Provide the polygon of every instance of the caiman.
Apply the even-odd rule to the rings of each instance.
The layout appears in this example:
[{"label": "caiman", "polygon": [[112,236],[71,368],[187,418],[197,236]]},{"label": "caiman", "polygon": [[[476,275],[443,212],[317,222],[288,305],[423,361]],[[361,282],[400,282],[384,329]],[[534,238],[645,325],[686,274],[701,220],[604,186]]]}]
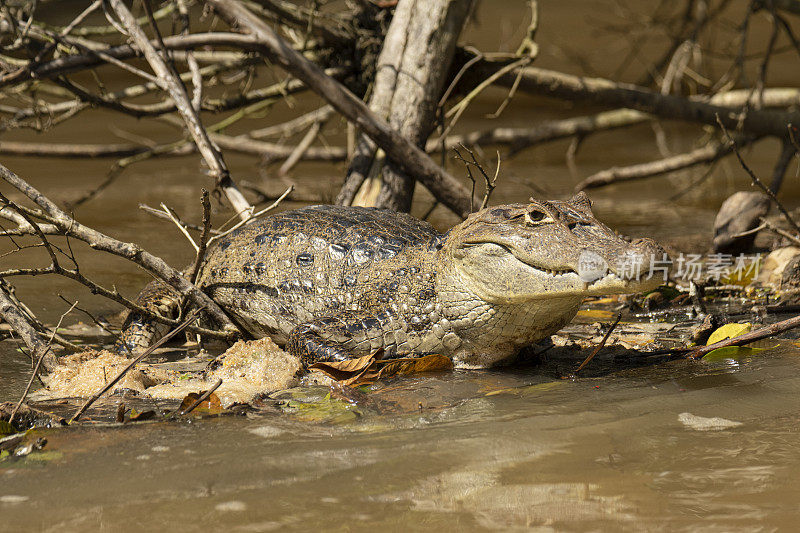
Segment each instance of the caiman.
[{"label": "caiman", "polygon": [[[381,209],[324,205],[288,211],[247,225],[225,237],[209,250],[197,283],[244,330],[256,338],[268,335],[304,362],[344,360],[376,352],[384,359],[435,353],[451,357],[456,367],[487,367],[514,357],[521,348],[546,338],[570,322],[586,296],[642,292],[663,283],[663,275],[652,276],[651,265],[666,258],[663,249],[650,239],[633,240],[619,235],[594,218],[588,198],[581,193],[568,201],[541,201],[492,207],[476,212],[444,234],[410,215]],[[139,351],[154,339],[157,327],[140,315],[131,314],[118,346],[121,350]],[[165,314],[179,302],[152,283],[140,296],[140,302]]]}]

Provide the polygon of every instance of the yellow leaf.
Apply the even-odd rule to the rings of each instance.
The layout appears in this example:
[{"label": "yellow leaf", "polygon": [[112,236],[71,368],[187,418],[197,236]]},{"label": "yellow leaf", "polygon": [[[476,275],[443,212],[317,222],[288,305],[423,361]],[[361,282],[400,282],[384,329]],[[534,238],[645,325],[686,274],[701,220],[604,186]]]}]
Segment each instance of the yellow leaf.
[{"label": "yellow leaf", "polygon": [[751,331],[752,327],[752,323],[746,322],[748,323],[731,323],[722,326],[713,332],[706,343],[707,346],[723,340],[740,336]]},{"label": "yellow leaf", "polygon": [[599,309],[582,309],[577,313],[577,317],[581,319],[595,321],[609,321],[614,319],[615,313],[611,311]]}]

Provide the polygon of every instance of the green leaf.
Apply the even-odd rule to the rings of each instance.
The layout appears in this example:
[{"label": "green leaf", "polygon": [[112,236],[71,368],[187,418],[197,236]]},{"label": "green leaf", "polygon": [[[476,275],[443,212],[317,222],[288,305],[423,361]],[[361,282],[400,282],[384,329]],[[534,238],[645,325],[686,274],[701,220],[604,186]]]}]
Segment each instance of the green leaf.
[{"label": "green leaf", "polygon": [[765,348],[756,348],[748,346],[729,346],[716,349],[710,352],[701,359],[706,362],[719,362],[732,360],[739,361],[743,359],[765,350]]},{"label": "green leaf", "polygon": [[291,400],[285,404],[287,408],[302,420],[310,422],[321,422],[337,424],[351,422],[361,417],[362,415],[361,411],[354,405],[337,398],[332,398],[329,393],[326,397],[318,401],[306,402]]},{"label": "green leaf", "polygon": [[706,344],[708,346],[720,341],[740,336],[751,331],[752,327],[752,323],[746,322],[748,323],[732,323],[724,325],[714,331],[710,336]]},{"label": "green leaf", "polygon": [[30,461],[45,462],[51,461],[58,460],[63,458],[63,452],[58,451],[49,450],[51,451],[37,451],[33,452],[26,456],[26,461]]}]

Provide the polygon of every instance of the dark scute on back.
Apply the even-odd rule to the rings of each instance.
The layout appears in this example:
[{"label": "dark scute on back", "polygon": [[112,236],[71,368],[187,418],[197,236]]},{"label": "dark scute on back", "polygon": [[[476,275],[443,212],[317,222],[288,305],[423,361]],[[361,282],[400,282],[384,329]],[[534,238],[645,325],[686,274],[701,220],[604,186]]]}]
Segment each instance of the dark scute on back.
[{"label": "dark scute on back", "polygon": [[424,245],[441,235],[431,225],[410,215],[383,209],[324,205],[317,205],[303,208],[271,216],[253,224],[240,228],[227,237],[225,241],[238,240],[249,236],[255,240],[262,234],[282,234],[289,237],[296,233],[301,232],[310,238],[315,237],[321,238],[331,244],[340,244],[353,246],[370,240],[379,245],[378,239],[405,247]]}]

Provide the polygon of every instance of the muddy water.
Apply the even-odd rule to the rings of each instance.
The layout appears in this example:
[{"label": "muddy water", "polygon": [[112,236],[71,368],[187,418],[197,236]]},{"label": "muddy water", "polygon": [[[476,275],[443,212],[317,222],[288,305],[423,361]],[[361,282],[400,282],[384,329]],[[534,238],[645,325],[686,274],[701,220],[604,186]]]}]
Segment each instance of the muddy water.
[{"label": "muddy water", "polygon": [[[266,531],[280,529],[518,529],[741,530],[790,528],[798,519],[796,480],[800,474],[798,420],[798,349],[790,343],[735,366],[717,367],[679,362],[630,366],[619,361],[599,361],[588,376],[574,381],[556,377],[575,362],[415,378],[383,384],[370,393],[376,400],[333,423],[291,415],[264,415],[102,429],[82,428],[47,433],[49,455],[0,464],[0,530],[132,530],[153,529]],[[601,190],[593,194],[598,217],[625,233],[651,236],[685,249],[704,250],[716,208],[726,196],[750,183],[738,166],[726,161],[704,182],[678,198],[672,197],[701,175],[701,171]],[[185,264],[193,254],[174,228],[139,211],[136,204],[166,202],[188,220],[199,220],[199,187],[207,186],[194,157],[145,162],[126,171],[117,183],[76,213],[80,220],[119,238],[136,241],[175,265]],[[601,169],[644,161],[659,156],[652,127],[643,125],[585,139],[577,155],[575,176],[564,163],[568,142],[552,143],[506,160],[494,202],[521,201],[531,195],[564,197],[579,179]],[[624,40],[600,29],[607,22],[620,21],[622,3],[586,2],[542,2],[539,65],[581,74],[588,65],[602,75],[612,75],[625,53]],[[5,158],[4,163],[56,199],[69,200],[103,180],[110,161]],[[69,142],[109,142],[145,136],[172,140],[174,131],[98,111],[44,136],[15,131],[7,138]],[[488,119],[505,93],[496,90],[477,102],[459,126],[462,131],[498,126],[530,125],[540,120],[591,113],[593,109],[518,95],[499,120]],[[69,307],[56,293],[98,314],[116,312],[113,306],[60,279],[15,280],[19,295],[45,320],[54,321]],[[466,38],[484,49],[513,48],[523,30],[520,2],[485,2]],[[134,267],[77,245],[82,270],[96,280],[132,295],[149,277]],[[0,343],[0,400],[17,398],[28,379],[29,363],[8,343]],[[302,188],[328,198],[337,191],[344,165],[300,164],[291,177]],[[254,167],[254,159],[230,154],[226,157],[235,175],[277,192],[285,186]],[[668,122],[663,124],[670,150],[677,153],[696,145],[698,129]],[[797,85],[797,59],[788,52],[774,58],[770,80],[775,85]],[[766,177],[779,148],[766,142],[745,155],[755,171]],[[291,110],[281,103],[266,117],[245,121],[241,128],[278,122],[315,102],[299,99]],[[742,423],[725,430],[707,431],[686,425],[695,420],[684,413]],[[781,195],[790,206],[800,205],[797,179],[791,173]],[[667,41],[657,31],[643,49],[646,58],[656,56]],[[44,259],[35,252],[3,259],[3,268]],[[633,82],[641,76],[641,62],[634,61],[621,77]],[[446,212],[437,209],[433,221],[443,228],[454,222]],[[765,43],[768,27],[758,16],[752,24]],[[414,209],[425,212],[431,201],[423,193]],[[329,142],[341,142],[341,129],[328,131]],[[584,51],[586,62],[573,61],[573,51]],[[217,222],[229,216],[220,208]],[[449,162],[457,176],[464,170]]]},{"label": "muddy water", "polygon": [[[328,529],[356,530],[503,529],[605,530],[738,531],[789,529],[798,519],[796,477],[800,473],[797,393],[800,358],[791,350],[773,352],[736,368],[710,368],[680,362],[605,374],[576,381],[552,380],[535,369],[463,373],[394,382],[394,397],[422,407],[391,416],[362,409],[361,416],[336,424],[318,424],[287,415],[207,420],[191,423],[159,423],[112,429],[79,429],[46,433],[51,456],[4,464],[0,470],[0,500],[5,528],[57,531],[212,530],[254,531]],[[685,425],[686,413],[704,417],[721,417],[742,425],[721,431],[705,431]]]}]

